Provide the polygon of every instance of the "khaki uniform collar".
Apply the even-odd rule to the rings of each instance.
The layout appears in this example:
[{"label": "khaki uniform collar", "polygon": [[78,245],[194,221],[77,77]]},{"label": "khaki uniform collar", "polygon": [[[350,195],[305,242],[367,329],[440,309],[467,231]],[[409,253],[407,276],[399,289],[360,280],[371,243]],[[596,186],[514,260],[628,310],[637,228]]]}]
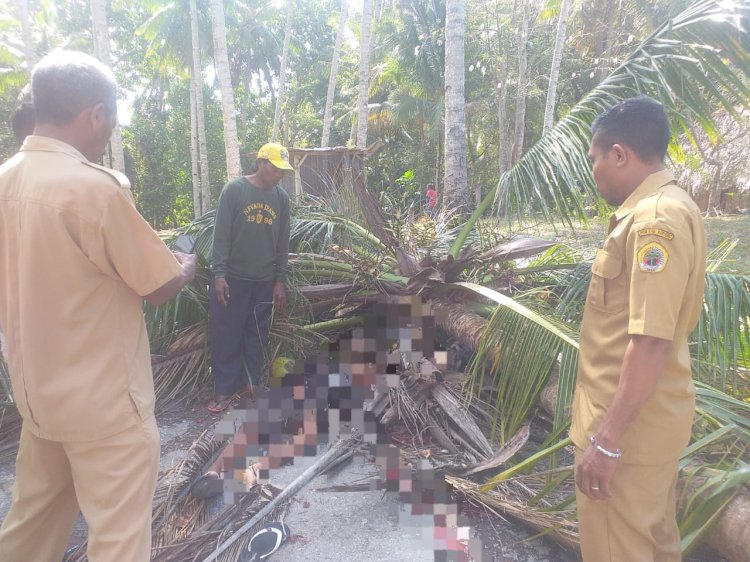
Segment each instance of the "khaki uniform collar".
[{"label": "khaki uniform collar", "polygon": [[88,164],[89,160],[74,147],[60,140],[49,137],[36,135],[30,135],[25,140],[19,151],[30,151],[57,152],[66,154]]},{"label": "khaki uniform collar", "polygon": [[615,217],[618,222],[633,212],[638,203],[645,198],[653,194],[662,187],[669,184],[676,183],[674,176],[669,170],[662,170],[649,175],[627,198],[619,207],[615,213]]}]

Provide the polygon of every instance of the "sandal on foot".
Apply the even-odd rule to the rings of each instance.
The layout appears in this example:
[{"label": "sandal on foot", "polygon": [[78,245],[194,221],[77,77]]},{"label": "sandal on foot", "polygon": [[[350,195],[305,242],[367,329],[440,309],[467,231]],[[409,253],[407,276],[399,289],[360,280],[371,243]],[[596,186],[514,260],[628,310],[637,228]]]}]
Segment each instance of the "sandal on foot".
[{"label": "sandal on foot", "polygon": [[241,553],[240,562],[254,562],[264,560],[279,549],[282,544],[289,538],[290,531],[287,525],[282,522],[270,522],[262,529],[255,534],[251,539],[245,550]]},{"label": "sandal on foot", "polygon": [[234,396],[217,395],[214,400],[209,403],[207,407],[209,412],[215,414],[219,414],[225,411],[233,402]]}]

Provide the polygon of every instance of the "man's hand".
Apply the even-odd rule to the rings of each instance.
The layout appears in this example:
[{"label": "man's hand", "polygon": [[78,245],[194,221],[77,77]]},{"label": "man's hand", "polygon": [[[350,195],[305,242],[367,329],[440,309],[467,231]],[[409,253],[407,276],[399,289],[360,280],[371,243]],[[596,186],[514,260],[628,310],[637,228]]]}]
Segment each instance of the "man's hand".
[{"label": "man's hand", "polygon": [[214,289],[218,302],[225,307],[228,303],[230,296],[230,289],[228,284],[225,278],[221,277],[216,277],[214,280]]},{"label": "man's hand", "polygon": [[158,306],[175,297],[181,290],[186,285],[194,279],[196,272],[196,256],[193,254],[186,254],[175,251],[174,256],[181,266],[181,271],[179,275],[172,279],[162,286],[151,293],[144,296],[145,300],[154,306]]},{"label": "man's hand", "polygon": [[585,451],[579,462],[575,468],[575,480],[579,490],[592,500],[606,500],[611,498],[611,493],[610,484],[617,465],[618,460],[608,457],[597,451],[594,445],[590,445]]},{"label": "man's hand", "polygon": [[286,295],[285,286],[282,281],[276,281],[273,290],[273,304],[275,309],[280,312],[284,309],[286,302]]},{"label": "man's hand", "polygon": [[197,256],[194,254],[187,254],[180,252],[174,252],[174,255],[177,260],[183,267],[183,274],[187,280],[188,283],[194,279],[196,273],[197,261]]}]

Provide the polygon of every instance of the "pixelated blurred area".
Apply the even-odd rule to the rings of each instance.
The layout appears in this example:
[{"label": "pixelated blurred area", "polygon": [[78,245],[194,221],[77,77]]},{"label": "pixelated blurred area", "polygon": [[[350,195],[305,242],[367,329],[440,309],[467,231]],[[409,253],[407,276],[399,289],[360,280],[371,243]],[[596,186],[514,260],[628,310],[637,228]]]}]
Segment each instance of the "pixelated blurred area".
[{"label": "pixelated blurred area", "polygon": [[[396,514],[399,525],[421,529],[436,560],[480,560],[481,545],[472,535],[467,517],[463,516],[439,466],[447,464],[474,462],[485,455],[474,455],[473,451],[492,452],[486,439],[476,444],[468,434],[464,443],[455,443],[448,435],[456,432],[456,421],[450,421],[460,408],[459,394],[452,389],[448,367],[451,360],[449,351],[435,349],[435,319],[428,305],[417,297],[393,298],[375,304],[361,326],[353,329],[349,336],[324,345],[315,356],[296,363],[291,371],[226,413],[217,425],[214,440],[228,443],[212,467],[222,480],[223,503],[234,506],[257,487],[267,485],[279,469],[314,459],[339,440],[354,437],[360,445],[344,461],[359,457],[359,465],[372,468],[366,483],[340,484],[331,491],[380,490],[395,496],[402,507]],[[452,424],[454,429],[440,428],[443,424]],[[436,428],[426,434],[423,428],[432,426]]]}]

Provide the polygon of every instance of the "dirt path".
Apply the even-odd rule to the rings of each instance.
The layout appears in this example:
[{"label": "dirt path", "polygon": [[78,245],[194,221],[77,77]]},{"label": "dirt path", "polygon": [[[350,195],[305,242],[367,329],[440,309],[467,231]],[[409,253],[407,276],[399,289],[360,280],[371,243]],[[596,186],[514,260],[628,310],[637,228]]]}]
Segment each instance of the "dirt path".
[{"label": "dirt path", "polygon": [[[434,514],[419,516],[394,493],[378,490],[356,491],[326,491],[322,489],[335,485],[348,485],[376,477],[381,469],[370,458],[356,457],[353,461],[331,476],[318,477],[294,497],[284,520],[292,530],[293,539],[272,559],[288,562],[310,562],[320,560],[356,560],[360,562],[432,562],[437,559],[433,550],[444,548],[444,534],[436,528]],[[435,508],[459,511],[467,516],[470,523],[466,536],[471,539],[473,560],[492,562],[575,562],[579,558],[546,539],[537,537],[520,524],[466,505],[459,505],[454,497]],[[165,470],[183,461],[191,444],[207,429],[213,427],[218,418],[208,414],[199,402],[157,417],[162,443],[161,469]],[[314,458],[296,458],[293,465],[271,471],[270,482],[278,486],[285,486],[314,461]],[[14,478],[14,462],[0,463],[0,518],[4,517],[10,503],[11,489]],[[86,534],[86,523],[80,518],[71,537],[71,546],[82,542]],[[685,562],[721,562],[709,554],[698,554]],[[458,554],[454,553],[446,560],[461,560]]]}]

